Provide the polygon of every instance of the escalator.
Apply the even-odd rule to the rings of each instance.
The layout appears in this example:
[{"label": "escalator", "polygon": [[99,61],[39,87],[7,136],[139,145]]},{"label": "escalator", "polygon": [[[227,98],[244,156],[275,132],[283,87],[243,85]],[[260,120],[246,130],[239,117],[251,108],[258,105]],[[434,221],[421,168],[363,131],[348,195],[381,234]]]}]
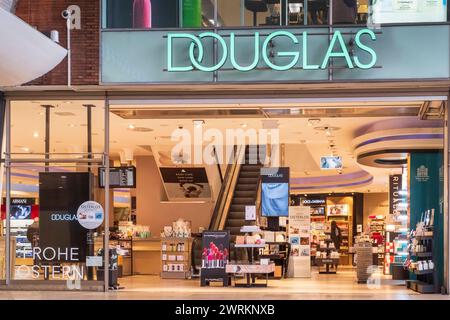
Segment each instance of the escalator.
[{"label": "escalator", "polygon": [[[242,260],[247,259],[245,250],[235,250],[234,246],[237,235],[244,235],[239,230],[245,225],[255,224],[254,221],[245,221],[245,206],[252,205],[257,205],[260,182],[260,170],[263,166],[263,163],[266,156],[266,146],[235,146],[233,156],[227,167],[208,230],[228,230],[230,233],[230,260]],[[194,246],[192,254],[192,258],[194,270],[194,276],[198,276],[200,268],[202,256],[202,251],[201,236],[194,241]]]},{"label": "escalator", "polygon": [[234,160],[227,168],[224,181],[214,211],[210,226],[210,230],[228,230],[230,234],[231,249],[230,254],[230,259],[241,259],[236,254],[234,247],[236,236],[244,234],[240,232],[243,225],[255,224],[251,221],[245,222],[245,207],[251,205],[256,205],[260,181],[260,170],[263,166],[263,162],[266,154],[265,146],[242,146],[236,148],[236,155]]}]

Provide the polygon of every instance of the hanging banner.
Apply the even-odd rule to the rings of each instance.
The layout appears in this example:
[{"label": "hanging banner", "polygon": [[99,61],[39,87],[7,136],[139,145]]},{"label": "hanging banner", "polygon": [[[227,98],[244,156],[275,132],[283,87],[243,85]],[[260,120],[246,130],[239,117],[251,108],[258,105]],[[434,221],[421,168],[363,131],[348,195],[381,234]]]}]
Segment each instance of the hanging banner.
[{"label": "hanging banner", "polygon": [[407,205],[406,207],[407,195],[403,189],[402,174],[389,175],[389,214],[393,216],[394,220],[398,220],[400,216],[407,215]]},{"label": "hanging banner", "polygon": [[207,200],[211,199],[211,190],[205,168],[181,168],[161,167],[160,170],[167,196],[171,200],[192,200],[196,201],[201,200]]},{"label": "hanging banner", "polygon": [[289,265],[291,266],[289,274],[293,277],[310,277],[311,275],[310,241],[310,212],[311,208],[307,206],[289,206],[289,242],[291,246],[290,260]]}]

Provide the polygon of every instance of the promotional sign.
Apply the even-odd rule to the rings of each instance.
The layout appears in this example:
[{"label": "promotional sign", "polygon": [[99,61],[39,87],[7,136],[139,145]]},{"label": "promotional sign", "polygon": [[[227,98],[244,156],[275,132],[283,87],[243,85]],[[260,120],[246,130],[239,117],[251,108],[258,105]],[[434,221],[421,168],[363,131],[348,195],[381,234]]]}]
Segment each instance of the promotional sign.
[{"label": "promotional sign", "polygon": [[252,221],[256,220],[256,206],[245,206],[245,220],[248,221]]},{"label": "promotional sign", "polygon": [[417,22],[447,22],[447,0],[379,0],[372,3],[371,8],[371,13],[369,16],[369,21],[374,24],[389,23],[412,23]]},{"label": "promotional sign", "polygon": [[222,281],[224,286],[228,286],[228,276],[225,270],[229,261],[230,239],[229,231],[204,231],[202,234],[202,258],[201,281],[201,286],[204,286],[208,284],[212,281]]},{"label": "promotional sign", "polygon": [[94,201],[87,201],[80,205],[77,211],[77,220],[84,228],[89,230],[93,230],[99,227],[103,223],[104,217],[104,211],[102,206],[98,203]]},{"label": "promotional sign", "polygon": [[262,216],[269,217],[278,217],[283,216],[287,217],[289,214],[289,205],[290,201],[289,188],[289,167],[282,167],[280,168],[262,168],[261,171],[262,186],[261,184],[262,195],[261,199],[262,205]]},{"label": "promotional sign", "polygon": [[404,189],[402,178],[402,174],[389,175],[389,214],[392,215],[395,220],[399,220],[399,217],[407,215],[407,193]]},{"label": "promotional sign", "polygon": [[[110,178],[109,180],[110,188],[136,188],[136,169],[133,165],[129,167],[110,167]],[[105,168],[99,168],[99,184],[101,188],[105,188]]]},{"label": "promotional sign", "polygon": [[207,200],[211,199],[211,190],[205,168],[177,168],[161,167],[160,170],[164,185],[167,195],[170,200]]},{"label": "promotional sign", "polygon": [[[11,198],[10,203],[10,220],[31,220],[39,216],[39,207],[35,203],[35,198]],[[6,198],[3,198],[3,203],[4,203],[1,207],[1,219],[4,220],[6,219],[6,205],[4,205],[6,202]]]},{"label": "promotional sign", "polygon": [[[39,249],[43,252],[56,252],[57,254],[50,254],[45,256],[45,260],[55,262],[85,262],[87,242],[87,234],[88,230],[81,225],[78,221],[77,212],[80,206],[85,202],[90,200],[92,196],[91,191],[91,187],[93,179],[92,173],[82,172],[60,173],[49,173],[41,172],[39,175],[39,191],[40,209],[39,232]],[[66,254],[71,251],[74,254]]]},{"label": "promotional sign", "polygon": [[293,277],[311,277],[310,241],[310,207],[306,206],[291,206],[289,209],[289,240],[291,247],[290,261],[289,263],[290,267],[289,274]]}]

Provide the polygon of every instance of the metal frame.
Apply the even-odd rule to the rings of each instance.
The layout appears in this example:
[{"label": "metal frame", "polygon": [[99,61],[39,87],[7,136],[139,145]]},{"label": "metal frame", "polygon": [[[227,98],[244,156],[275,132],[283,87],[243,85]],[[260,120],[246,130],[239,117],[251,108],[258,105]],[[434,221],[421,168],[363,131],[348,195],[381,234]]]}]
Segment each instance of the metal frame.
[{"label": "metal frame", "polygon": [[[104,105],[104,128],[105,132],[104,137],[104,152],[102,153],[103,159],[90,159],[50,158],[52,154],[47,152],[43,153],[36,153],[33,155],[42,155],[46,158],[32,158],[26,159],[16,158],[12,158],[12,155],[23,155],[23,153],[11,153],[11,103],[14,99],[10,97],[6,98],[5,109],[5,159],[4,157],[5,169],[6,215],[5,256],[5,266],[6,272],[5,283],[7,287],[12,286],[11,271],[11,264],[10,264],[12,252],[11,253],[10,211],[11,189],[11,165],[14,163],[44,163],[48,165],[52,163],[79,163],[83,165],[103,165],[105,168],[105,186],[104,190],[105,194],[105,217],[104,228],[105,228],[103,245],[104,253],[104,262],[105,270],[109,270],[109,250],[105,250],[109,247],[109,235],[110,199],[109,174],[110,170],[109,151],[110,124],[109,111],[109,100],[104,97],[97,97],[89,97],[89,99],[103,101]],[[109,288],[109,272],[104,271],[104,286],[103,290],[107,292]],[[75,153],[79,155],[83,154],[92,156],[94,153]],[[69,153],[56,153],[53,155],[69,155]],[[60,98],[52,97],[48,100],[62,99]],[[77,97],[76,99],[83,99],[83,97]],[[24,99],[16,99],[19,100],[26,100]]]},{"label": "metal frame", "polygon": [[446,294],[450,294],[450,234],[449,236],[450,228],[450,204],[449,206],[450,197],[450,131],[449,123],[450,117],[450,100],[447,100],[445,104],[444,136],[444,202],[443,206],[444,220],[444,285]]}]

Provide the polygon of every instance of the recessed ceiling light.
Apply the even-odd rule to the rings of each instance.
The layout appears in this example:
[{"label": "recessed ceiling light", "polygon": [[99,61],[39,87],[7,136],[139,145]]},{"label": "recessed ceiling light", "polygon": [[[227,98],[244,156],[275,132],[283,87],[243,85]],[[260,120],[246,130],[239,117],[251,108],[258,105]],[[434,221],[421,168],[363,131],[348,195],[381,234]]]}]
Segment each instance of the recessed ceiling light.
[{"label": "recessed ceiling light", "polygon": [[248,126],[248,124],[246,123],[244,123],[242,124],[241,125],[242,128],[247,128]]},{"label": "recessed ceiling light", "polygon": [[26,147],[22,147],[21,150],[25,152],[30,152],[30,148]]},{"label": "recessed ceiling light", "polygon": [[154,130],[150,128],[144,127],[134,127],[131,129],[132,128],[128,128],[128,130],[136,132],[153,132]]},{"label": "recessed ceiling light", "polygon": [[133,130],[135,129],[135,125],[131,124],[129,124],[128,127],[128,129]]},{"label": "recessed ceiling light", "polygon": [[67,117],[71,116],[75,116],[75,114],[71,112],[56,112],[53,114],[60,116]]},{"label": "recessed ceiling light", "polygon": [[76,125],[72,123],[71,122],[68,126],[72,128],[74,128]]},{"label": "recessed ceiling light", "polygon": [[33,135],[34,138],[39,138],[39,133],[38,132],[34,132]]}]

